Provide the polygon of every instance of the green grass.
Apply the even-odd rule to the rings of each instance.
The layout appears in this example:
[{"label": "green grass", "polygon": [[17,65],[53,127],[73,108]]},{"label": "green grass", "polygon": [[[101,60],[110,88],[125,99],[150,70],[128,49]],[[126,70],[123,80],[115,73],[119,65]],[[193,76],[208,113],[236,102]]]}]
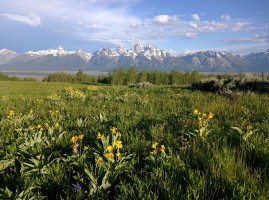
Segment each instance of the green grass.
[{"label": "green grass", "polygon": [[[142,199],[269,199],[269,173],[269,115],[268,94],[245,94],[233,101],[218,94],[187,90],[182,87],[154,86],[145,89],[131,88],[123,86],[105,86],[87,87],[90,85],[59,83],[29,82],[6,82],[0,82],[0,197],[4,199]],[[105,154],[111,150],[105,150],[108,145],[113,146],[113,153],[121,151],[121,157],[106,158]],[[112,145],[114,140],[122,140],[123,148],[118,149]],[[113,139],[111,131],[114,126],[120,135]],[[201,116],[210,112],[214,114],[213,120]],[[105,136],[101,139],[95,138],[99,132]],[[196,108],[200,111],[200,115],[192,113]],[[152,148],[153,142],[158,142],[157,148]],[[80,135],[84,136],[80,139],[75,138]],[[237,131],[230,127],[238,127]],[[72,85],[72,89],[65,88]],[[111,136],[109,140],[104,139]]]}]

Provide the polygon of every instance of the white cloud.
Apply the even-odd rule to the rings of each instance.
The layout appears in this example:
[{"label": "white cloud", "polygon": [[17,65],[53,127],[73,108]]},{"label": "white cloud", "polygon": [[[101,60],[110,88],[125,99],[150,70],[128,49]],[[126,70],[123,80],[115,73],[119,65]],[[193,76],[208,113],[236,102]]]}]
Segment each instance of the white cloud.
[{"label": "white cloud", "polygon": [[191,15],[193,20],[195,21],[199,21],[200,19],[199,15],[197,14],[193,14]]},{"label": "white cloud", "polygon": [[190,22],[190,26],[195,29],[199,28],[197,27],[199,26],[195,23],[193,22]]},{"label": "white cloud", "polygon": [[37,26],[41,25],[41,18],[37,15],[33,13],[31,13],[27,16],[20,15],[8,14],[0,14],[0,16],[2,16],[10,20],[18,21],[29,25],[32,26]]},{"label": "white cloud", "polygon": [[231,24],[231,29],[234,31],[239,31],[244,27],[250,23],[244,22],[238,21],[238,22]]},{"label": "white cloud", "polygon": [[159,16],[155,16],[153,19],[154,22],[161,24],[166,24],[172,21],[176,21],[178,20],[177,16],[173,15],[175,16],[163,15],[157,15]]},{"label": "white cloud", "polygon": [[198,38],[197,37],[197,33],[193,32],[188,32],[183,35],[187,38],[194,39]]},{"label": "white cloud", "polygon": [[222,14],[221,19],[229,21],[230,19],[231,21],[231,16],[230,16],[226,14],[227,15],[223,15]]}]

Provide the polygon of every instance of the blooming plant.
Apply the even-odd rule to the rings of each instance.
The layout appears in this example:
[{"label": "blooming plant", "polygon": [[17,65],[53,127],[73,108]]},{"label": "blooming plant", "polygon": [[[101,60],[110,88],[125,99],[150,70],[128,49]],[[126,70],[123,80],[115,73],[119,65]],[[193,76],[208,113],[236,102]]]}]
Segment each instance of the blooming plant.
[{"label": "blooming plant", "polygon": [[194,130],[196,132],[191,134],[202,139],[203,140],[205,140],[208,136],[212,130],[209,129],[209,121],[213,119],[214,115],[212,112],[206,113],[202,113],[196,109],[192,112],[198,117],[198,129]]},{"label": "blooming plant", "polygon": [[251,125],[247,125],[245,129],[245,131],[241,129],[238,127],[230,127],[235,130],[239,133],[240,137],[244,142],[248,142],[249,138],[256,132],[259,130],[257,129],[253,129],[255,128]]},{"label": "blooming plant", "polygon": [[66,88],[65,86],[65,91],[69,99],[78,99],[85,100],[86,96],[81,90],[77,89],[77,90],[71,87],[72,86],[67,86]]},{"label": "blooming plant", "polygon": [[[70,140],[70,141],[72,144],[73,152],[74,154],[78,154],[78,152],[80,156],[82,152],[81,153],[82,149],[82,141],[84,137],[84,134],[81,134],[77,136],[73,136]],[[84,149],[85,151],[85,146]],[[87,146],[86,149],[87,151]],[[79,147],[79,152],[78,150]]]},{"label": "blooming plant", "polygon": [[[152,169],[157,167],[169,165],[170,162],[169,161],[171,157],[172,156],[167,156],[166,152],[166,148],[165,145],[159,144],[158,142],[154,142],[153,144],[152,142],[151,148],[150,155],[145,158],[145,159],[148,163],[149,164],[145,167],[148,169]],[[171,150],[169,153],[170,154],[172,154]]]},{"label": "blooming plant", "polygon": [[102,190],[108,189],[115,181],[119,175],[125,171],[129,170],[129,160],[132,155],[127,155],[122,151],[123,145],[121,138],[121,134],[118,130],[114,127],[110,129],[110,134],[106,136],[99,132],[96,136],[98,146],[101,146],[94,152],[95,158],[95,169],[96,169],[95,173],[91,172],[90,170],[86,168],[85,172],[91,180],[90,186],[90,194],[92,195]]}]

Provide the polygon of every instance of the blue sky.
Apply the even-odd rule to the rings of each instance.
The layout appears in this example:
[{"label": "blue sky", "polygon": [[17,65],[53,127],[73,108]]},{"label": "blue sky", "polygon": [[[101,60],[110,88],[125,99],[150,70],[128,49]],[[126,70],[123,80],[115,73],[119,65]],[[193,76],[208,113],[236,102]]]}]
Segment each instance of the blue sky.
[{"label": "blue sky", "polygon": [[263,0],[175,0],[0,0],[0,49],[6,48],[21,53],[31,50],[35,51],[43,49],[54,48],[61,46],[68,50],[82,50],[92,52],[103,46],[114,48],[121,44],[129,49],[137,40],[145,45],[152,44],[175,55],[179,55],[194,51],[207,50],[228,51],[239,54],[262,51],[269,49],[269,0]]}]

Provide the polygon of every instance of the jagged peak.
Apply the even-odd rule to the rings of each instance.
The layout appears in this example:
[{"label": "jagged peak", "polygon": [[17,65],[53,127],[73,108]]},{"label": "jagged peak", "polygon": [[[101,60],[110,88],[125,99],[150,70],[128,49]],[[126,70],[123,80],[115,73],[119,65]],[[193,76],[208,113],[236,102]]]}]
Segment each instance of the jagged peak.
[{"label": "jagged peak", "polygon": [[0,53],[7,53],[5,52],[11,53],[15,53],[17,52],[7,49],[0,49]]},{"label": "jagged peak", "polygon": [[144,47],[142,43],[140,42],[136,42],[135,45],[130,49],[133,50],[136,52],[139,52],[144,51]]},{"label": "jagged peak", "polygon": [[120,44],[116,49],[116,52],[120,54],[124,54],[126,51],[126,47],[125,49],[124,45]]}]

